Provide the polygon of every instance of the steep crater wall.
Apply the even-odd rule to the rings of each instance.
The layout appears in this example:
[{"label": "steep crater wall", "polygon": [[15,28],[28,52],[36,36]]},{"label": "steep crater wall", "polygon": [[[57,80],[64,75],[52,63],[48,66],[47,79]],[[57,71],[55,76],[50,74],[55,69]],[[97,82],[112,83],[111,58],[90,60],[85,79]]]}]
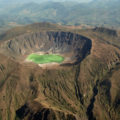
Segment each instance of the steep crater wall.
[{"label": "steep crater wall", "polygon": [[83,36],[69,32],[39,32],[35,33],[27,33],[23,35],[18,36],[13,39],[5,41],[0,47],[0,52],[6,54],[4,55],[10,56],[16,58],[16,59],[21,57],[24,56],[28,55],[32,53],[39,52],[52,53],[56,54],[60,54],[64,56],[68,57],[73,61],[81,61],[86,55],[90,53],[90,51],[92,44],[91,40]]}]

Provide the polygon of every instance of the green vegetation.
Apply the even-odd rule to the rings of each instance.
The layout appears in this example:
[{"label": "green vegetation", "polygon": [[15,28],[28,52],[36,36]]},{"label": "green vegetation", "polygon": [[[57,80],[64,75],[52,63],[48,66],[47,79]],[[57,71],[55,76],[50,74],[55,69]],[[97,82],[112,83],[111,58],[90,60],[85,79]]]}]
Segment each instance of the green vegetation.
[{"label": "green vegetation", "polygon": [[64,57],[58,55],[52,54],[39,55],[37,54],[30,54],[27,58],[27,60],[29,60],[33,62],[38,64],[51,63],[53,62],[60,63],[64,60]]}]

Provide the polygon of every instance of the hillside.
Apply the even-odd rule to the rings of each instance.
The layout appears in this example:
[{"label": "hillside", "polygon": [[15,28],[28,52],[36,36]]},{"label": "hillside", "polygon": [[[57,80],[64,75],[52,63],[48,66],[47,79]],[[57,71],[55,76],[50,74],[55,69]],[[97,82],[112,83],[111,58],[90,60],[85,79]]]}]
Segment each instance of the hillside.
[{"label": "hillside", "polygon": [[[22,27],[18,27],[10,30],[0,35],[0,95],[0,120],[56,120],[120,120],[120,97],[119,93],[120,89],[120,81],[119,77],[120,71],[120,40],[119,31],[114,30],[105,28],[83,29],[74,29],[63,26],[47,23],[38,23],[29,25]],[[51,50],[53,54],[54,53],[61,54],[71,58],[72,62],[68,60],[66,64],[60,64],[59,66],[42,68],[38,65],[33,63],[28,63],[24,61],[26,56],[32,52],[37,52],[42,51],[47,52]]]},{"label": "hillside", "polygon": [[[35,2],[30,2],[20,4],[16,3],[9,5],[1,5],[0,12],[0,24],[1,28],[0,29],[7,29],[15,26],[20,25],[28,24],[38,22],[49,22],[62,24],[67,25],[76,25],[87,24],[91,26],[100,26],[111,27],[115,27],[119,28],[120,20],[120,13],[119,15],[120,7],[119,8],[120,1],[118,0],[105,0],[107,1],[101,0],[93,0],[92,2],[84,3],[80,3],[71,1],[67,2],[68,1],[62,2],[56,2],[54,1],[50,2],[50,1],[39,3]],[[7,8],[7,12],[6,10]]]}]

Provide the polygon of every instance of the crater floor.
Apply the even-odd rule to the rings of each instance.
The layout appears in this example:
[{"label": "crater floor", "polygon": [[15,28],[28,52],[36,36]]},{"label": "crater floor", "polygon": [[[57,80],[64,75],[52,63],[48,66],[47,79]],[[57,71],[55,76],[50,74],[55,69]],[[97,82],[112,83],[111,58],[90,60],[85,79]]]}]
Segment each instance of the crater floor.
[{"label": "crater floor", "polygon": [[61,55],[49,54],[45,54],[41,55],[34,53],[35,54],[30,54],[27,58],[27,60],[33,62],[37,64],[43,64],[56,62],[54,63],[62,63],[64,61],[64,57],[60,56]]}]

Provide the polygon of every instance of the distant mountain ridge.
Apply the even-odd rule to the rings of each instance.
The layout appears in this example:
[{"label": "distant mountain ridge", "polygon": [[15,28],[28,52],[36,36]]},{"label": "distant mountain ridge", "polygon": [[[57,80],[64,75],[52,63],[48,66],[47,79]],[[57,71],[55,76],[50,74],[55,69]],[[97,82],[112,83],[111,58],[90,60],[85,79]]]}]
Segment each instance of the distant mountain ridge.
[{"label": "distant mountain ridge", "polygon": [[[18,4],[10,6],[9,3],[4,9],[2,5],[0,9],[0,26],[3,27],[9,27],[21,24],[28,24],[38,22],[49,22],[62,24],[69,25],[79,25],[84,24],[91,25],[95,26],[120,27],[120,15],[119,13],[120,9],[119,4],[120,6],[120,1],[118,0],[104,0],[106,1],[100,0],[93,0],[92,2],[86,3],[79,3],[71,1],[72,2],[45,2],[40,4],[35,1],[33,2],[29,2],[33,0],[31,0],[27,3],[23,4]],[[25,0],[27,1],[29,0]],[[47,1],[49,0],[45,0]],[[79,0],[75,0],[77,1]],[[7,8],[7,12],[6,10]]]},{"label": "distant mountain ridge", "polygon": [[11,4],[16,3],[23,3],[34,2],[38,3],[47,2],[72,2],[70,1],[77,2],[81,2],[79,3],[84,2],[89,2],[93,0],[0,0],[0,3],[4,3],[8,4],[13,3]]}]

